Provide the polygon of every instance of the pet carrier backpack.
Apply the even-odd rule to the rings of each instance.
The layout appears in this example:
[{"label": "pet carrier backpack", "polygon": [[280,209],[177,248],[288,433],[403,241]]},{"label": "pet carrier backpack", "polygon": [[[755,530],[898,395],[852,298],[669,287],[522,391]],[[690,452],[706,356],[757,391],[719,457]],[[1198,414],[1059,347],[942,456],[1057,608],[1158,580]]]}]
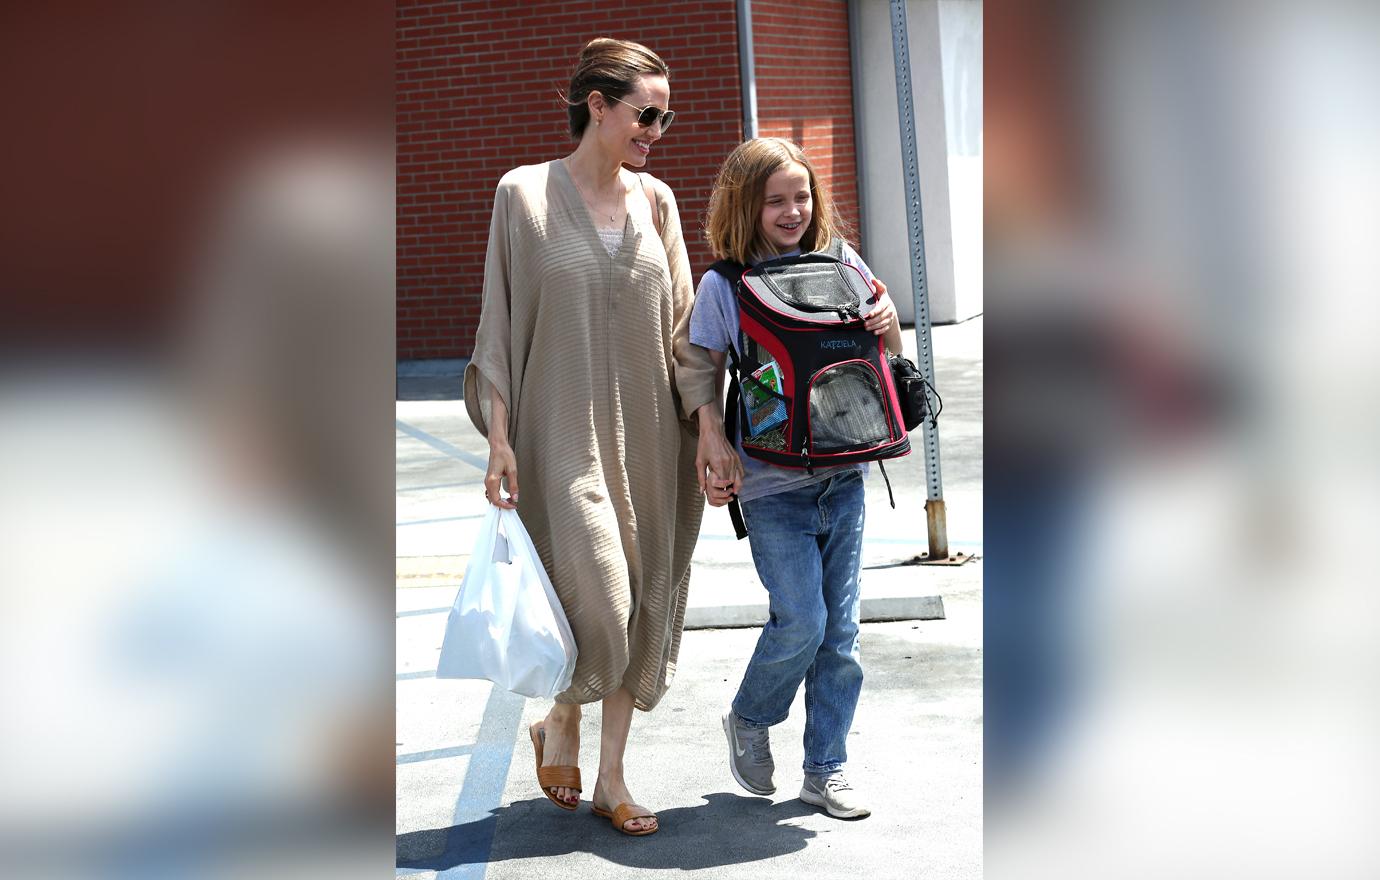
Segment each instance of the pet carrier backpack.
[{"label": "pet carrier backpack", "polygon": [[[911,450],[883,340],[865,328],[864,321],[876,303],[876,295],[860,271],[843,261],[837,244],[831,253],[811,253],[776,259],[750,267],[724,260],[709,267],[733,283],[741,328],[729,351],[732,376],[726,410],[726,430],[731,438],[741,429],[742,449],[748,455],[777,466],[807,469],[899,457]],[[739,539],[746,534],[736,498],[729,507]]]}]

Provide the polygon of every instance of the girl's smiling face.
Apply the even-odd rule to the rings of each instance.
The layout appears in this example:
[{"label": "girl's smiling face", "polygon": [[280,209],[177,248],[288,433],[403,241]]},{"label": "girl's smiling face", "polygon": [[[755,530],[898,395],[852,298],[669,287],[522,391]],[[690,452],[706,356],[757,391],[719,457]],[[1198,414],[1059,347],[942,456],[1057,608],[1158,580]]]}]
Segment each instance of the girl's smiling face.
[{"label": "girl's smiling face", "polygon": [[766,181],[763,206],[758,228],[764,239],[780,253],[796,249],[810,224],[812,216],[812,201],[809,172],[801,163],[788,162],[773,173]]}]

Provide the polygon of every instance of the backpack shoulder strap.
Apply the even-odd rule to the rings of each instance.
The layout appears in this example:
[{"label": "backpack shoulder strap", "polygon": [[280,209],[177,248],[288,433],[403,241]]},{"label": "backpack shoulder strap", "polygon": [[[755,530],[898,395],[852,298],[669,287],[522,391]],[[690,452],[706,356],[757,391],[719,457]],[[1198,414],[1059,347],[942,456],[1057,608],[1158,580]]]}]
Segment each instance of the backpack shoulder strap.
[{"label": "backpack shoulder strap", "polygon": [[[725,410],[725,434],[731,444],[736,444],[738,433],[738,421],[740,394],[738,381],[729,381]],[[738,496],[734,495],[728,505],[728,510],[737,540],[742,540],[748,535]],[[736,353],[730,348],[730,355],[733,361],[732,368],[736,378],[737,372],[737,362]]]},{"label": "backpack shoulder strap", "polygon": [[639,172],[637,176],[641,185],[643,193],[651,208],[653,223],[658,235],[662,235],[662,230],[660,220],[658,202],[653,188],[646,174]]},{"label": "backpack shoulder strap", "polygon": [[843,260],[843,247],[845,243],[842,238],[835,236],[826,248],[818,252],[829,256],[839,260]]},{"label": "backpack shoulder strap", "polygon": [[740,502],[736,495],[729,501],[728,509],[737,540],[741,540],[747,537],[748,533],[746,527],[742,514]]},{"label": "backpack shoulder strap", "polygon": [[707,271],[713,271],[727,279],[731,284],[736,285],[743,273],[748,268],[746,265],[725,259],[712,263]]}]

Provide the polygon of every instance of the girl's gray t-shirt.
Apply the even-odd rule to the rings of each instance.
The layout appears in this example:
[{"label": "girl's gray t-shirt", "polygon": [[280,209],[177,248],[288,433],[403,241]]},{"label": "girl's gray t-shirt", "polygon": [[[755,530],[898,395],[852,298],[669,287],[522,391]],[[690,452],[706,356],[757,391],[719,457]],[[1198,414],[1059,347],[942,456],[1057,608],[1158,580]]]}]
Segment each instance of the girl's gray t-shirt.
[{"label": "girl's gray t-shirt", "polygon": [[[732,283],[718,272],[707,271],[699,282],[690,321],[689,338],[691,343],[713,351],[728,352],[732,340],[737,338],[740,328],[737,305]],[[733,439],[745,472],[739,499],[743,503],[769,495],[791,490],[819,482],[845,470],[868,470],[865,464],[844,465],[814,469],[813,475],[804,469],[779,467],[745,455],[740,436]],[[842,249],[842,260],[858,269],[871,284],[874,276],[858,254],[845,242]],[[782,256],[798,255],[797,249]]]}]

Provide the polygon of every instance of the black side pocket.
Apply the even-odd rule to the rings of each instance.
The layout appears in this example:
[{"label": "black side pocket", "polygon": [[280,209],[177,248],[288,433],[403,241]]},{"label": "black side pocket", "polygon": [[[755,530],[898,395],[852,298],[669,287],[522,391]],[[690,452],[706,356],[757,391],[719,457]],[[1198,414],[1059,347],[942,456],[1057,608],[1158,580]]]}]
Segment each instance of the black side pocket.
[{"label": "black side pocket", "polygon": [[927,404],[924,379],[913,362],[907,358],[897,355],[891,355],[889,359],[904,425],[908,431],[913,430],[920,425],[926,416]]}]

